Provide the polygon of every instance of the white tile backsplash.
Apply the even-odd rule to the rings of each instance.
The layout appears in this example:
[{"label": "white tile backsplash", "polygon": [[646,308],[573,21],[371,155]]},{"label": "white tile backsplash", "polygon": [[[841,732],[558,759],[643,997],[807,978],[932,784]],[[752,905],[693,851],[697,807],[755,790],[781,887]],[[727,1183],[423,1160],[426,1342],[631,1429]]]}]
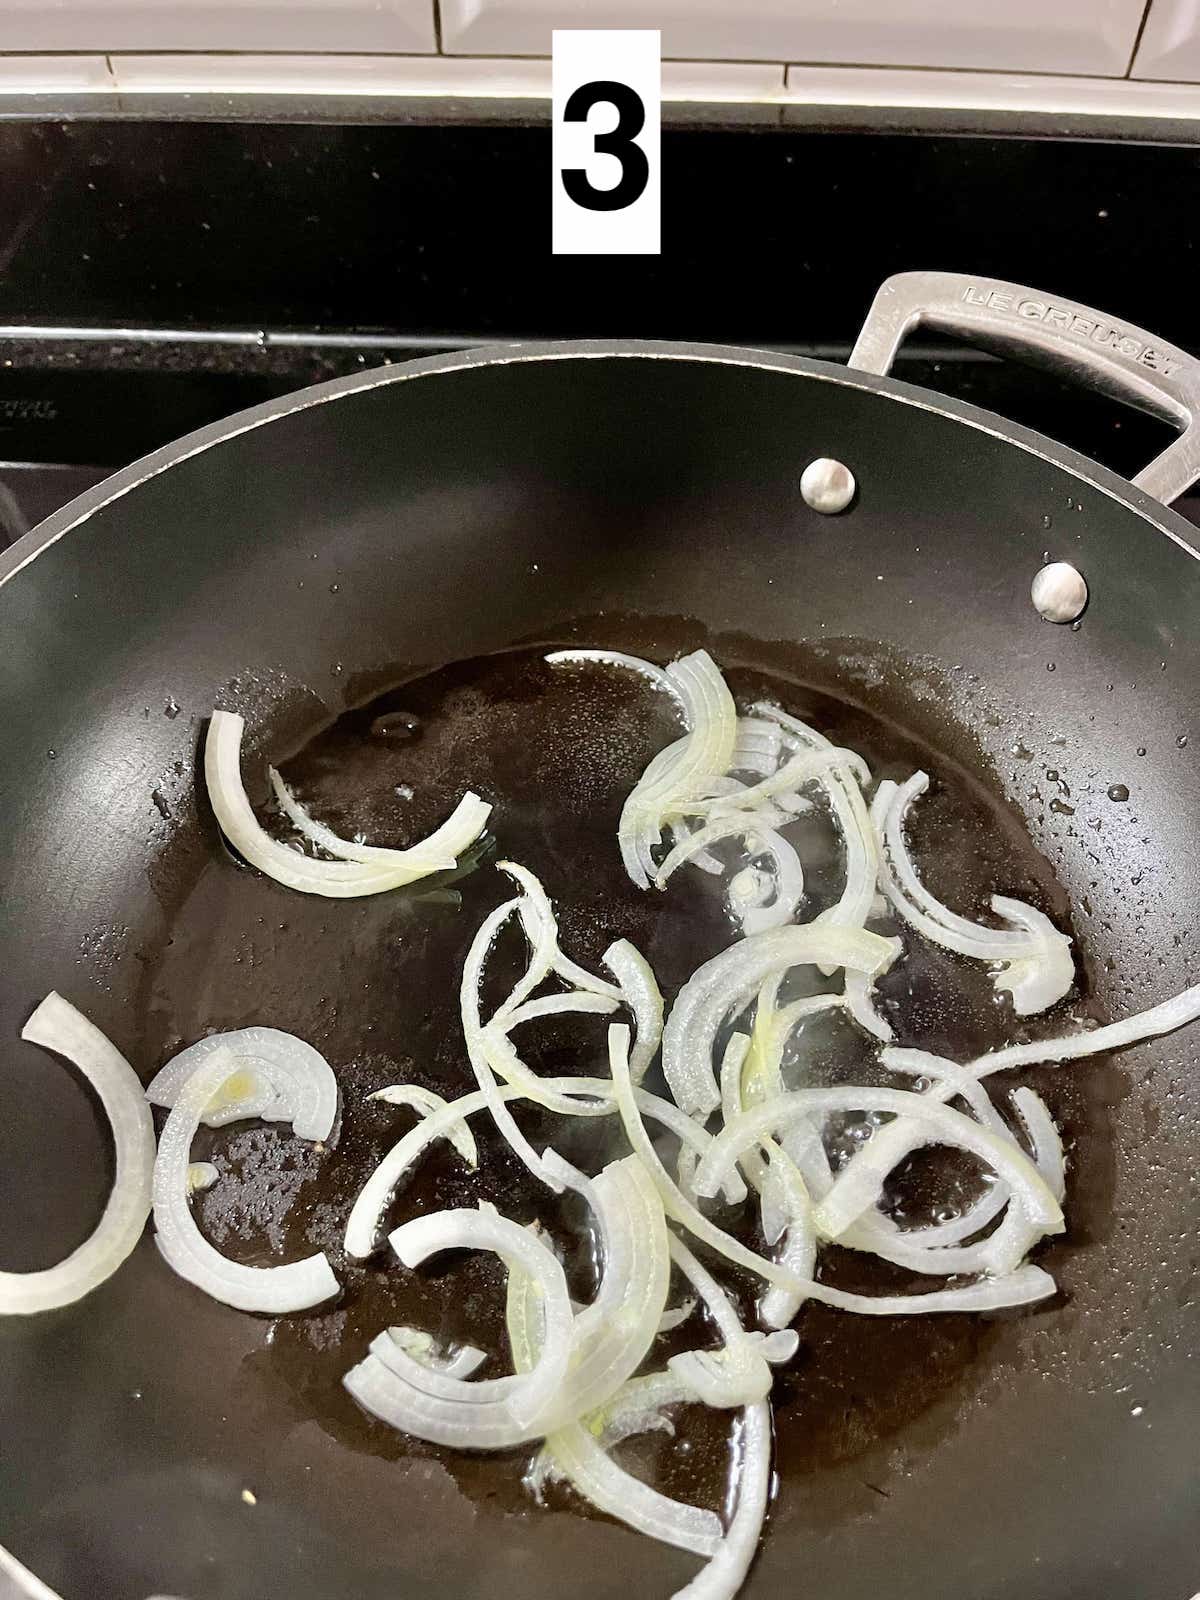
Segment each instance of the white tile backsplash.
[{"label": "white tile backsplash", "polygon": [[1145,118],[1200,122],[1200,88],[1184,83],[1147,82],[1123,78],[868,68],[791,66],[787,72],[783,107],[860,107],[868,116],[873,109],[947,110],[1029,113],[1058,118],[1099,117],[1128,122]]},{"label": "white tile backsplash", "polygon": [[73,52],[275,50],[310,51],[435,51],[433,0],[53,0],[0,0],[0,51],[69,51]]},{"label": "white tile backsplash", "polygon": [[553,27],[660,27],[664,57],[805,62],[1123,75],[1128,68],[1143,10],[1143,0],[1007,0],[1003,6],[965,5],[956,0],[690,0],[441,0],[443,45],[447,51],[471,54],[547,54]]},{"label": "white tile backsplash", "polygon": [[215,53],[115,55],[109,57],[117,87],[124,94],[276,94],[298,96],[423,96],[475,98],[548,98],[550,93],[550,62],[454,59],[439,56]]},{"label": "white tile backsplash", "polygon": [[[460,98],[550,98],[551,72],[549,60],[382,55],[324,55],[243,53],[117,54],[109,59],[117,88],[124,94],[276,94],[296,96],[406,96]],[[692,62],[663,63],[662,88],[664,101],[752,103],[782,96],[785,75],[782,65]]]},{"label": "white tile backsplash", "polygon": [[1200,82],[1200,0],[1152,0],[1134,63],[1133,76],[1137,78]]},{"label": "white tile backsplash", "polygon": [[[27,55],[0,56],[0,95],[36,94],[53,95],[111,92],[114,86],[104,55]],[[0,1600],[5,1599],[0,1589]]]}]

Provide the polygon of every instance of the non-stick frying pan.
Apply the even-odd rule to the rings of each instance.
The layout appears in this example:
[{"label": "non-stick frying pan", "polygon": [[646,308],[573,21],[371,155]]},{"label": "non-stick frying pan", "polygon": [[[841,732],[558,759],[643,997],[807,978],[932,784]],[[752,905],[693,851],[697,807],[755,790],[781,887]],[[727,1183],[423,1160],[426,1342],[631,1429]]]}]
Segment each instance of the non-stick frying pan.
[{"label": "non-stick frying pan", "polygon": [[[306,901],[234,866],[193,783],[197,740],[214,702],[246,710],[260,751],[284,756],[348,705],[435,665],[570,637],[666,654],[690,644],[878,716],[976,785],[996,829],[1026,828],[1069,896],[1087,1006],[1102,1016],[1143,1008],[1200,978],[1200,569],[1189,526],[1163,505],[1197,477],[1199,367],[1187,354],[1073,304],[981,279],[906,274],[882,289],[849,369],[738,349],[653,343],[513,346],[367,373],[306,391],[211,426],[121,472],[21,540],[0,562],[3,884],[0,1244],[6,1268],[47,1265],[91,1230],[109,1177],[103,1125],[75,1078],[17,1035],[35,1002],[57,987],[105,1029],[147,1077],[182,1039],[256,1019],[305,1034],[351,1079],[363,1061],[445,1049],[427,962],[445,905],[401,896],[345,905]],[[988,1324],[929,1318],[867,1337],[852,1319],[809,1325],[781,1440],[779,1496],[749,1594],[904,1600],[1186,1600],[1200,1589],[1199,1042],[1185,1033],[1067,1073],[1089,1080],[1099,1136],[1080,1137],[1072,1168],[1073,1231],[1047,1255],[1063,1293],[1046,1307]],[[353,1307],[300,1337],[211,1302],[166,1271],[148,1238],[109,1284],[70,1311],[3,1323],[0,1535],[20,1560],[67,1596],[342,1597],[669,1595],[693,1569],[686,1558],[593,1517],[522,1511],[497,1472],[363,1434],[323,1389],[331,1344],[356,1337]],[[1181,438],[1133,486],[1042,437],[885,376],[896,342],[916,321],[1049,359],[1183,425]],[[1051,626],[1030,604],[1030,584],[1048,552],[1085,575],[1091,599],[1078,629]],[[818,456],[849,466],[858,494],[840,516],[810,509],[797,481]],[[270,1224],[284,1173],[259,1196],[258,1224]]]}]

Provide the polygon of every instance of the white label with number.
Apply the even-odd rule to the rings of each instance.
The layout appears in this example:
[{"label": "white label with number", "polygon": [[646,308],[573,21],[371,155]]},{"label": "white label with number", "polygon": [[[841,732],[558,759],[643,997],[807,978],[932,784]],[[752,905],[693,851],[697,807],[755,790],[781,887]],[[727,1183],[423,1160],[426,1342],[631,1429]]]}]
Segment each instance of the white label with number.
[{"label": "white label with number", "polygon": [[554,254],[660,254],[660,141],[661,47],[659,30],[553,30],[552,220]]}]

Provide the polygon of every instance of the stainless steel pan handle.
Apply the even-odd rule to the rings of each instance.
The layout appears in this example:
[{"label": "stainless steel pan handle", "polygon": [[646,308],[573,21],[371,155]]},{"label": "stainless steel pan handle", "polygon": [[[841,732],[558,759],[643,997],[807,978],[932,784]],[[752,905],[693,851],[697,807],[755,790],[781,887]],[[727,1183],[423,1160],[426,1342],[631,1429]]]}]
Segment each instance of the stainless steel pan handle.
[{"label": "stainless steel pan handle", "polygon": [[1181,434],[1133,480],[1135,485],[1168,504],[1200,478],[1200,360],[1131,324],[1119,322],[1081,304],[996,279],[956,273],[908,272],[888,278],[878,291],[849,360],[850,367],[881,375],[888,373],[902,340],[919,325],[958,335],[985,349],[1022,356],[1179,426]]}]

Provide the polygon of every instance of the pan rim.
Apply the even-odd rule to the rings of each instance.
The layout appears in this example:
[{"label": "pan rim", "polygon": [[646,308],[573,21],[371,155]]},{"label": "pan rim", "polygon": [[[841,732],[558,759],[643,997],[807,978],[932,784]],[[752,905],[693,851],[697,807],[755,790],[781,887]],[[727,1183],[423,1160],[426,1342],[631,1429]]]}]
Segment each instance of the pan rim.
[{"label": "pan rim", "polygon": [[841,364],[744,346],[647,340],[563,340],[501,344],[380,367],[299,389],[205,425],[133,461],[66,503],[0,554],[0,589],[72,531],[146,482],[197,455],[287,416],[388,385],[498,366],[584,359],[673,360],[764,370],[876,393],[903,405],[933,413],[997,439],[1051,465],[1133,511],[1193,560],[1200,561],[1196,530],[1183,517],[1124,478],[1065,445],[989,411],[893,377],[865,373]]}]

